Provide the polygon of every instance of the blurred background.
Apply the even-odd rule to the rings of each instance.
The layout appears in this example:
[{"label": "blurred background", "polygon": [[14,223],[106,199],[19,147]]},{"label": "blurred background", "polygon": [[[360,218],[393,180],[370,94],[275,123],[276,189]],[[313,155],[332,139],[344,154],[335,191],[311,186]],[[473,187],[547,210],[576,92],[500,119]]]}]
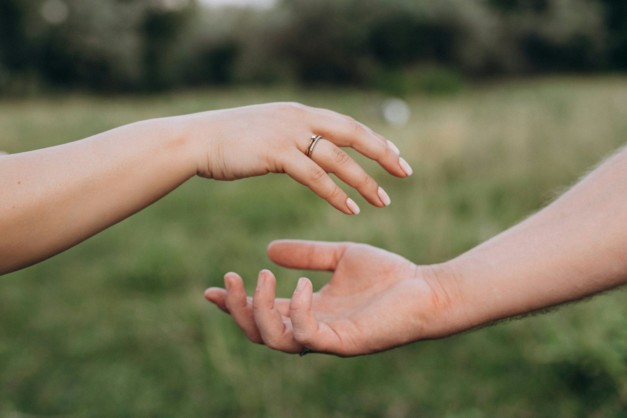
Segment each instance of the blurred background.
[{"label": "blurred background", "polygon": [[289,295],[299,275],[308,275],[319,287],[329,276],[275,268],[264,255],[267,242],[279,238],[362,241],[397,252],[420,264],[447,261],[535,212],[627,140],[627,2],[616,0],[276,0],[0,0],[0,150],[14,153],[75,140],[140,119],[280,100],[293,100],[346,113],[369,125],[396,143],[416,172],[410,179],[394,180],[373,163],[356,156],[392,196],[392,205],[384,210],[368,207],[356,193],[348,191],[363,209],[358,217],[345,217],[284,175],[229,182],[192,180],[153,206],[63,254],[0,279],[0,417],[203,417],[589,417],[627,417],[627,307],[624,289],[542,315],[504,323],[441,341],[420,342],[379,355],[352,359],[317,356],[288,356],[248,343],[226,316],[203,301],[202,290],[221,283],[224,272],[238,270],[252,289],[258,270],[269,267],[278,273],[280,294]]}]

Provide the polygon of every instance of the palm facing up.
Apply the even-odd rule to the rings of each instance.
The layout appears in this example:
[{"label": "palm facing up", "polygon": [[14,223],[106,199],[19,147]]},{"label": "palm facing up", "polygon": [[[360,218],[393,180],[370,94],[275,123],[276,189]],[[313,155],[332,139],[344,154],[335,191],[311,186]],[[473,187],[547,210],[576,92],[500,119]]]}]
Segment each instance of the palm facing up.
[{"label": "palm facing up", "polygon": [[300,352],[305,346],[313,351],[331,353],[346,356],[374,353],[428,336],[425,328],[439,303],[426,270],[395,254],[363,244],[296,241],[275,241],[268,249],[269,256],[275,263],[291,268],[330,271],[334,273],[330,281],[314,294],[309,279],[301,278],[291,299],[275,299],[275,278],[269,270],[261,271],[253,298],[246,296],[242,279],[235,272],[225,275],[225,289],[213,288],[206,290],[205,297],[230,315],[250,340],[286,352]]}]

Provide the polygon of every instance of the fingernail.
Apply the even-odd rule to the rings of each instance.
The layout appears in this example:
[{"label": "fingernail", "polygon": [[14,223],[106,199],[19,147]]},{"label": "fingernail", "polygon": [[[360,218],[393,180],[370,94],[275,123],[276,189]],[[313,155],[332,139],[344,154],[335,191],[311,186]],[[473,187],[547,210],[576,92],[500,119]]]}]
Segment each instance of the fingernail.
[{"label": "fingernail", "polygon": [[297,286],[295,290],[298,293],[302,292],[305,288],[307,280],[307,279],[304,278],[300,278],[298,281]]},{"label": "fingernail", "polygon": [[387,143],[390,148],[398,155],[400,155],[400,151],[396,145],[392,142],[389,140],[387,140]]},{"label": "fingernail", "polygon": [[409,164],[402,158],[399,159],[399,164],[407,176],[411,176],[413,174],[413,170]]},{"label": "fingernail", "polygon": [[385,191],[383,188],[379,187],[377,192],[379,197],[380,198],[382,203],[386,206],[388,206],[391,204],[391,200],[389,196]]},{"label": "fingernail", "polygon": [[227,291],[230,289],[231,285],[231,281],[229,276],[227,275],[225,275],[224,280],[225,287]]},{"label": "fingernail", "polygon": [[265,275],[262,270],[259,274],[258,276],[257,287],[255,288],[259,289],[262,288],[265,283]]},{"label": "fingernail", "polygon": [[354,215],[358,215],[360,213],[360,209],[358,205],[350,198],[349,197],[346,201],[346,204],[349,209]]}]

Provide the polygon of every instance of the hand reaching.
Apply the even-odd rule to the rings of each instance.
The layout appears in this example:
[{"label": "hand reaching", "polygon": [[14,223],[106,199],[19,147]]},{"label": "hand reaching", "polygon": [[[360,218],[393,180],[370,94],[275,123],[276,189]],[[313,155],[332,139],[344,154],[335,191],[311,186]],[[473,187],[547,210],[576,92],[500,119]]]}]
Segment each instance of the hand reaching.
[{"label": "hand reaching", "polygon": [[381,207],[390,205],[390,198],[371,176],[340,147],[350,147],[381,164],[388,172],[399,177],[411,175],[411,170],[392,143],[351,118],[334,112],[293,103],[272,103],[267,104],[140,121],[126,125],[79,140],[52,147],[0,156],[0,189],[7,198],[0,201],[0,275],[43,260],[70,247],[150,205],[196,175],[221,180],[231,180],[270,173],[286,173],[315,192],[344,214],[359,214],[359,206],[329,177],[331,173],[358,191],[374,206]]},{"label": "hand reaching", "polygon": [[275,298],[275,277],[269,270],[259,272],[257,288],[252,298],[247,297],[241,277],[235,273],[225,275],[225,289],[211,288],[205,292],[205,297],[230,315],[251,341],[265,345],[277,350],[293,353],[301,352],[305,347],[313,351],[348,356],[378,352],[419,339],[433,337],[427,327],[446,303],[437,295],[434,276],[430,270],[418,266],[398,255],[365,244],[294,241],[276,241],[269,246],[268,255],[277,264],[291,268],[332,271],[334,276],[318,292],[312,293],[312,284],[307,278],[301,278],[291,299]]},{"label": "hand reaching", "polygon": [[[359,208],[327,174],[332,173],[350,186],[355,188],[372,204],[378,207],[388,206],[390,198],[369,174],[339,147],[351,147],[367,157],[379,162],[388,172],[399,177],[406,177],[412,173],[411,167],[399,156],[398,149],[392,143],[351,118],[326,109],[320,109],[292,103],[274,103],[201,113],[179,117],[184,123],[185,131],[191,133],[198,174],[203,177],[221,180],[230,180],[273,173],[286,173],[312,190],[342,212],[349,214],[359,214]],[[313,134],[324,137],[316,145],[310,157],[306,155]]]}]

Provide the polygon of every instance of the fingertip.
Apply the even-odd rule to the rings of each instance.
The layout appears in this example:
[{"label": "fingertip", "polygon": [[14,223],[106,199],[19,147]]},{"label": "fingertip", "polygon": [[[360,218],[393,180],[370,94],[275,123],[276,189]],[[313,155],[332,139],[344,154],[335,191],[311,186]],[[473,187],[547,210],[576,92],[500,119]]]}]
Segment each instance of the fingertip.
[{"label": "fingertip", "polygon": [[399,160],[399,164],[401,168],[407,177],[411,176],[413,174],[413,170],[411,166],[409,165],[405,159],[401,157]]},{"label": "fingertip", "polygon": [[312,288],[312,284],[310,280],[306,277],[302,277],[298,280],[297,284],[297,288],[296,286],[295,292],[301,293],[306,291],[307,290]]},{"label": "fingertip", "polygon": [[391,199],[387,193],[382,187],[378,187],[377,193],[380,200],[384,207],[388,207],[391,203]]},{"label": "fingertip", "polygon": [[229,313],[229,311],[226,305],[226,299],[227,295],[225,290],[220,288],[211,287],[205,290],[204,295],[205,299],[216,306],[224,312]]},{"label": "fingertip", "polygon": [[346,206],[352,215],[357,215],[360,213],[360,209],[358,205],[350,198],[347,198],[346,201]]},{"label": "fingertip", "polygon": [[260,270],[259,274],[264,276],[264,277],[269,279],[274,277],[274,275],[271,270],[267,269],[264,269]]},{"label": "fingertip", "polygon": [[204,296],[208,301],[213,302],[213,298],[215,290],[217,290],[217,288],[211,287],[209,288],[207,288],[204,292]]},{"label": "fingertip", "polygon": [[400,151],[398,147],[391,141],[388,139],[386,139],[387,144],[390,149],[398,156],[400,156]]},{"label": "fingertip", "polygon": [[271,283],[275,281],[275,278],[273,274],[270,270],[266,269],[261,269],[258,275],[257,286],[257,290],[258,290],[264,287],[268,284],[273,284]]},{"label": "fingertip", "polygon": [[266,249],[266,253],[270,256],[272,256],[272,253],[274,249],[276,249],[277,244],[281,241],[277,240],[273,240],[267,245]]},{"label": "fingertip", "polygon": [[224,284],[227,291],[238,284],[243,282],[242,278],[237,273],[233,272],[227,272],[224,276]]},{"label": "fingertip", "polygon": [[313,285],[310,280],[302,276],[298,281],[296,287],[292,296],[292,308],[297,309],[308,309],[310,305],[310,300],[312,296]]}]

